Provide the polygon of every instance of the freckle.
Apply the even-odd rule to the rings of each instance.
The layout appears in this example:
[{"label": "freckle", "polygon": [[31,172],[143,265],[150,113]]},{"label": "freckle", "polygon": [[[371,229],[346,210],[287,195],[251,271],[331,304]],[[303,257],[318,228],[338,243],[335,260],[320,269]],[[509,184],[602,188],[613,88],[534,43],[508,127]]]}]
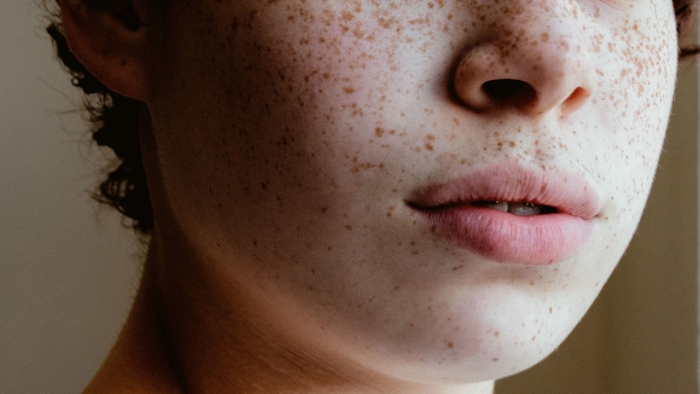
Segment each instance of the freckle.
[{"label": "freckle", "polygon": [[493,358],[492,361],[494,362],[498,362],[499,360],[499,358]]},{"label": "freckle", "polygon": [[496,331],[494,334],[495,337],[499,337],[500,333],[499,331]]},{"label": "freckle", "polygon": [[449,348],[454,348],[454,344],[451,342],[449,342],[448,345]]},{"label": "freckle", "polygon": [[350,225],[345,225],[345,229],[349,231],[352,231],[352,226]]},{"label": "freckle", "polygon": [[552,314],[553,313],[553,309],[551,306],[549,309],[549,313]]}]

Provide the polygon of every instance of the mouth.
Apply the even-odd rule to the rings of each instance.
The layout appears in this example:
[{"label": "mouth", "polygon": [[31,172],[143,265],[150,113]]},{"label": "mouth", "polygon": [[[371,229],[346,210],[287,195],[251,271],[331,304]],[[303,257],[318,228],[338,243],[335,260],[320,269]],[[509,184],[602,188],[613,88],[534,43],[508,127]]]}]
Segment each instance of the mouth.
[{"label": "mouth", "polygon": [[579,176],[559,170],[535,171],[516,164],[506,163],[481,169],[443,183],[434,184],[418,190],[405,202],[424,222],[431,234],[495,262],[523,265],[544,265],[558,263],[570,257],[580,250],[590,237],[596,224],[595,218],[601,210],[601,200],[591,187]]},{"label": "mouth", "polygon": [[517,216],[530,216],[551,214],[555,214],[559,212],[556,208],[551,206],[538,204],[531,202],[511,202],[492,200],[482,200],[470,202],[470,205],[474,206],[490,208],[503,212],[507,212]]}]

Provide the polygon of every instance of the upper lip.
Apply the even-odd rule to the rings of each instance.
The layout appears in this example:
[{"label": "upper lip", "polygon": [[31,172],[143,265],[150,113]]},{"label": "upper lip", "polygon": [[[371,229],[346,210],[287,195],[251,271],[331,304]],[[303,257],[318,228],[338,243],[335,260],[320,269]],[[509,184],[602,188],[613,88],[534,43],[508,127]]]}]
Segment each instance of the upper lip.
[{"label": "upper lip", "polygon": [[500,163],[475,170],[446,182],[433,184],[417,189],[405,202],[412,207],[421,210],[431,210],[468,204],[477,201],[526,202],[553,207],[560,213],[587,219],[595,217],[600,211],[602,207],[601,199],[594,189],[580,176],[558,168],[534,169],[513,163]]}]

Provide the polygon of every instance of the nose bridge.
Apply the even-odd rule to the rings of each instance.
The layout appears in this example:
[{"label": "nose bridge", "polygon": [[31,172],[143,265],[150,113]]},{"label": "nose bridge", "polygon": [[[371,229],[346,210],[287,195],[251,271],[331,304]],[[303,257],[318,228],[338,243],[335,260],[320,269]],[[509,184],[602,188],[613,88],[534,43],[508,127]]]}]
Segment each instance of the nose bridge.
[{"label": "nose bridge", "polygon": [[517,81],[527,86],[531,96],[518,98],[527,101],[527,108],[539,114],[559,107],[565,113],[570,113],[583,105],[595,87],[595,75],[581,22],[578,18],[580,14],[570,0],[501,0],[495,5],[500,9],[490,16],[489,39],[467,50],[458,67],[456,75],[456,90],[464,92],[467,104],[475,104],[478,109],[489,105],[494,99],[485,88],[490,81],[507,80]]}]

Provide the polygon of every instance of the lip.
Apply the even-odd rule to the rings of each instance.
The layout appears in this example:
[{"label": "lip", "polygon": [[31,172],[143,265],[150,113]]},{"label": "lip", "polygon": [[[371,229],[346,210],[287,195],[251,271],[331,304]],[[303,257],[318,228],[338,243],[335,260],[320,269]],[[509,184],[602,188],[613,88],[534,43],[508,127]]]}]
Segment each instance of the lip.
[{"label": "lip", "polygon": [[[433,234],[445,238],[459,246],[495,262],[522,265],[549,265],[558,263],[570,257],[582,248],[593,232],[596,222],[595,218],[602,208],[601,199],[589,184],[577,175],[559,169],[537,170],[511,163],[502,163],[473,171],[465,175],[447,182],[427,186],[418,190],[406,200],[407,205],[421,214]],[[530,202],[555,208],[558,212],[532,216],[519,216],[487,207],[470,205],[471,202],[486,200],[513,202]]]}]

